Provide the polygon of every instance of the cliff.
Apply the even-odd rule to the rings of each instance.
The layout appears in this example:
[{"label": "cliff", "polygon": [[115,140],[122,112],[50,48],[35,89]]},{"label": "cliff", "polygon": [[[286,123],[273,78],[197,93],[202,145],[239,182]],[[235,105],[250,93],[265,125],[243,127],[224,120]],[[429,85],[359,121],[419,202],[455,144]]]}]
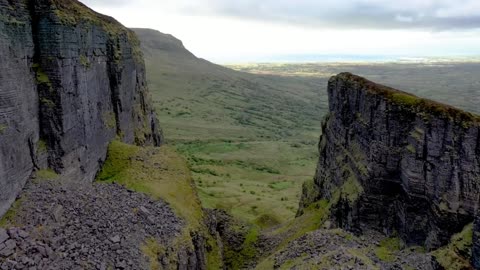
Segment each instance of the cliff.
[{"label": "cliff", "polygon": [[108,145],[115,137],[126,143],[134,143],[138,145],[161,145],[162,137],[151,104],[145,77],[145,69],[138,41],[134,34],[113,19],[96,13],[75,0],[26,0],[18,1],[0,0],[0,108],[0,215],[4,214],[34,170],[49,168],[73,181],[87,182],[93,180],[105,159]]},{"label": "cliff", "polygon": [[298,215],[302,214],[307,206],[317,201],[326,200],[332,203],[331,220],[339,227],[358,233],[374,229],[390,235],[398,234],[406,243],[424,245],[428,250],[447,244],[453,234],[459,232],[468,224],[472,222],[479,205],[480,175],[480,117],[463,111],[378,84],[348,73],[342,73],[330,79],[328,87],[330,113],[325,119],[322,126],[323,132],[319,145],[320,157],[313,186],[305,186]]}]

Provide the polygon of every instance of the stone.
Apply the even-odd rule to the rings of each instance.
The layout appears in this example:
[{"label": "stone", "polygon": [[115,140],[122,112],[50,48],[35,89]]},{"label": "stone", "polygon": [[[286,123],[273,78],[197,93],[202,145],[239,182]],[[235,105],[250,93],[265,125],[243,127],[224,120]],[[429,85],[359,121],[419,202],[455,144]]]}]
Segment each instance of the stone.
[{"label": "stone", "polygon": [[64,210],[62,205],[56,205],[52,212],[52,216],[56,222],[61,222],[63,219],[63,214]]},{"label": "stone", "polygon": [[[349,73],[343,73],[330,78],[328,88],[330,114],[322,122],[322,134],[319,145],[320,156],[314,182],[304,187],[298,215],[302,215],[305,207],[318,200],[331,200],[331,221],[334,225],[359,234],[372,229],[391,234],[397,232],[406,243],[424,246],[430,250],[448,243],[452,235],[459,232],[474,219],[480,192],[480,117],[443,104],[419,98],[401,91],[377,84]],[[334,193],[343,189],[342,195],[334,202]]]},{"label": "stone", "polygon": [[5,241],[9,239],[9,236],[6,230],[2,228],[0,228],[0,243],[4,243]]},{"label": "stone", "polygon": [[[50,168],[61,174],[68,174],[68,179],[75,182],[92,182],[106,157],[107,145],[119,135],[125,143],[159,146],[163,141],[157,118],[150,100],[145,73],[145,67],[137,38],[133,32],[110,18],[96,13],[75,0],[63,0],[61,5],[52,0],[30,0],[20,1],[0,0],[1,35],[0,53],[2,76],[0,83],[0,109],[2,113],[0,139],[0,217],[4,214],[15,200],[35,168]],[[84,19],[77,14],[88,14]]]},{"label": "stone", "polygon": [[118,235],[116,235],[112,237],[111,236],[110,241],[113,243],[119,243],[121,241],[121,237]]}]

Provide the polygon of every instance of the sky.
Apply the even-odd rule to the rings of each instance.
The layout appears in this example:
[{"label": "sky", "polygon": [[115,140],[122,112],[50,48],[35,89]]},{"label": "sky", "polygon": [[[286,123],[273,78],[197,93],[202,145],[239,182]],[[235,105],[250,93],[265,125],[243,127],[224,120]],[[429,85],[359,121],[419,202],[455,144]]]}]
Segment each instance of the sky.
[{"label": "sky", "polygon": [[152,28],[179,38],[189,50],[199,57],[218,63],[236,63],[281,61],[300,61],[370,59],[375,60],[393,58],[476,56],[480,55],[480,0],[283,0],[134,0],[79,0],[99,12],[113,17],[128,27]]}]

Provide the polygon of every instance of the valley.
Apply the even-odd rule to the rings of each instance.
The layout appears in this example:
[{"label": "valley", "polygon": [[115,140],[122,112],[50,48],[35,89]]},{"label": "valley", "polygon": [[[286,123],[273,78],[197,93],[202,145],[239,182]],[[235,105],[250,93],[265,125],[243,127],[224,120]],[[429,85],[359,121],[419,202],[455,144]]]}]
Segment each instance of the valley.
[{"label": "valley", "polygon": [[479,59],[432,59],[425,61],[334,63],[268,63],[217,65],[194,55],[174,36],[149,29],[127,28],[113,18],[96,12],[77,0],[0,0],[0,160],[0,270],[40,269],[137,270],[297,269],[434,270],[480,269],[480,95]]},{"label": "valley", "polygon": [[407,89],[413,94],[451,104],[474,113],[479,113],[480,96],[475,94],[480,84],[478,74],[480,63],[471,62],[397,63],[367,63],[243,64],[220,66],[198,58],[188,51],[178,39],[153,30],[135,29],[142,43],[147,69],[147,77],[153,97],[153,102],[162,124],[167,143],[173,146],[187,159],[204,207],[222,209],[245,221],[264,227],[276,225],[292,219],[296,213],[303,183],[313,178],[318,156],[317,146],[321,120],[327,112],[327,98],[326,89],[328,78],[343,71],[349,71],[399,89]]}]

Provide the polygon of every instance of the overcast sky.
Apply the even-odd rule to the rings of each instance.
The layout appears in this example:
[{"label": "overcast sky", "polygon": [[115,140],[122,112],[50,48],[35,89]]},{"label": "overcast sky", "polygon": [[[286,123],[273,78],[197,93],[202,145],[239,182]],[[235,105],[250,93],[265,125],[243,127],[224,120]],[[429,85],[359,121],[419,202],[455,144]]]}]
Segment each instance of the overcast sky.
[{"label": "overcast sky", "polygon": [[128,27],[137,27],[150,28],[171,34],[182,40],[187,48],[198,56],[219,63],[246,62],[282,60],[317,60],[317,55],[380,56],[402,56],[407,57],[480,55],[480,0],[285,0],[95,0],[80,0],[97,11],[114,17]]}]

